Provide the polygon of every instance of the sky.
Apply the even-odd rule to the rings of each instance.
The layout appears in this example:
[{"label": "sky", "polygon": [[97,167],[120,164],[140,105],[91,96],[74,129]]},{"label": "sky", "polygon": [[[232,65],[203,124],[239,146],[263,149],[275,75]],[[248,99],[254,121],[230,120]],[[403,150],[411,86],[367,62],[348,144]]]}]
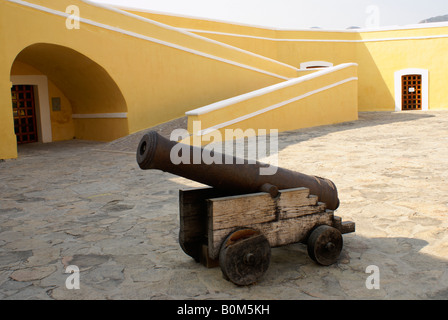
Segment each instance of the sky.
[{"label": "sky", "polygon": [[343,29],[353,26],[368,28],[396,26],[414,24],[431,17],[448,14],[448,0],[325,0],[315,0],[311,1],[299,0],[90,0],[93,2],[116,5],[132,8],[140,8],[149,10],[224,21],[282,29],[307,29],[313,27],[332,30]]}]

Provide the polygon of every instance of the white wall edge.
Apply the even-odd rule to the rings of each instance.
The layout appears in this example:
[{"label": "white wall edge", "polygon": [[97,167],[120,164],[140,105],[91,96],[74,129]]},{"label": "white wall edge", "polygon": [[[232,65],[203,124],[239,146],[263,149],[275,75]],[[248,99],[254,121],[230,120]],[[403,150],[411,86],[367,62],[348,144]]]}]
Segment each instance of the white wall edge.
[{"label": "white wall edge", "polygon": [[39,115],[41,134],[40,141],[44,143],[52,142],[52,132],[50,112],[50,108],[48,88],[48,80],[47,76],[43,75],[12,75],[10,79],[13,85],[30,85],[37,86],[38,93]]},{"label": "white wall edge", "polygon": [[[272,31],[302,31],[325,32],[352,33],[371,32],[415,29],[428,28],[439,28],[448,26],[448,22],[440,22],[417,24],[401,25],[403,26],[396,25],[373,28],[345,29],[323,29],[301,28],[296,28],[292,29],[290,28],[272,27],[260,25],[243,23],[244,22],[229,21],[204,17],[193,16],[189,15],[159,11],[135,7],[129,7],[122,5],[113,5],[113,7],[125,10],[130,10],[138,12],[143,12],[155,14],[165,15],[183,18],[200,20],[205,21],[221,23],[238,26],[249,27],[260,29],[264,29]],[[86,0],[81,0],[84,2],[91,2]]]},{"label": "white wall edge", "polygon": [[[358,43],[379,42],[386,41],[419,40],[432,39],[443,38],[447,38],[448,34],[444,35],[440,35],[408,37],[393,37],[387,38],[365,39],[356,40],[326,39],[290,39],[274,38],[255,36],[240,34],[229,33],[212,31],[193,29],[184,29],[193,33],[201,33],[221,35],[254,39],[263,40],[282,42],[320,42],[343,43]],[[395,31],[393,30],[374,30],[377,31]],[[312,32],[315,30],[305,30]],[[406,30],[406,28],[402,29],[402,30]]]},{"label": "white wall edge", "polygon": [[284,106],[303,99],[338,86],[352,81],[357,81],[359,77],[351,77],[327,86],[311,91],[303,95],[290,99],[254,112],[237,118],[202,130],[197,133],[198,136],[201,136],[210,133],[227,126],[252,118],[267,112]]},{"label": "white wall edge", "polygon": [[286,81],[241,95],[217,102],[194,110],[189,111],[185,113],[188,116],[196,116],[205,114],[234,104],[281,89],[325,75],[334,72],[353,66],[359,66],[355,63],[347,63],[345,64],[341,64],[337,66],[319,70],[311,74],[296,78]]},{"label": "white wall edge", "polygon": [[[258,36],[254,36],[245,34],[240,34],[224,32],[204,30],[198,29],[185,28],[184,30],[188,31],[192,33],[200,33],[220,35],[237,37],[255,39],[282,42],[280,41],[291,42],[356,42],[361,40],[345,40],[323,39],[290,39],[274,38]],[[302,31],[315,32],[311,29],[309,30],[297,30],[298,32]]]},{"label": "white wall edge", "polygon": [[427,69],[409,68],[408,69],[404,69],[394,72],[394,80],[395,102],[395,111],[398,112],[402,111],[402,76],[414,74],[422,76],[422,111],[429,111],[429,72]]},{"label": "white wall edge", "polygon": [[[448,37],[448,35],[441,35],[417,37],[392,38],[357,40],[308,39],[285,39],[258,37],[254,36],[228,33],[219,32],[184,28],[179,28],[168,25],[127,12],[120,9],[126,9],[143,12],[158,13],[157,11],[144,10],[136,8],[128,8],[121,6],[104,5],[86,0],[80,0],[90,5],[98,7],[119,13],[169,29],[178,31],[193,36],[192,32],[212,33],[226,35],[263,39],[276,41],[331,42],[366,42],[379,41],[402,40],[431,39],[431,38]],[[448,23],[444,22],[398,26],[381,27],[373,29],[337,30],[315,29],[288,29],[264,27],[264,26],[249,25],[196,17],[191,17],[166,13],[160,13],[170,15],[208,21],[217,22],[250,27],[274,31],[298,31],[321,32],[350,33],[359,33],[393,31],[419,29],[439,28],[448,27]],[[50,13],[65,17],[69,17],[70,14],[20,0],[7,0],[7,1]],[[109,30],[116,29],[120,29],[109,26],[87,19],[80,18],[80,21],[86,23],[101,27],[100,25],[107,26]],[[287,65],[288,66],[294,68],[293,66]],[[231,47],[238,49],[232,46]]]}]

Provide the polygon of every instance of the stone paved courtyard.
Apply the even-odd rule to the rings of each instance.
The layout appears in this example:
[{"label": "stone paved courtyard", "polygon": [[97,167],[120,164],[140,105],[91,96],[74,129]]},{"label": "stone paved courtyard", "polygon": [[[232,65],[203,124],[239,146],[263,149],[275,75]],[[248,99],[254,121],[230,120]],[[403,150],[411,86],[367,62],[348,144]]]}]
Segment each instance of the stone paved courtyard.
[{"label": "stone paved courtyard", "polygon": [[[207,269],[184,254],[178,244],[178,190],[198,185],[185,179],[157,171],[141,171],[134,159],[138,134],[109,144],[74,140],[66,142],[20,146],[18,159],[0,162],[0,299],[305,299],[448,299],[448,111],[394,113],[388,112],[360,113],[359,121],[279,134],[279,166],[331,179],[338,187],[341,205],[336,214],[347,220],[356,221],[356,233],[344,235],[344,248],[338,264],[328,267],[317,266],[308,256],[304,245],[298,244],[273,249],[270,267],[262,280],[254,286],[238,287],[223,279],[220,268]],[[67,290],[65,267],[76,264],[80,270],[80,290]],[[375,265],[380,272],[380,289],[366,289],[367,267]]]}]

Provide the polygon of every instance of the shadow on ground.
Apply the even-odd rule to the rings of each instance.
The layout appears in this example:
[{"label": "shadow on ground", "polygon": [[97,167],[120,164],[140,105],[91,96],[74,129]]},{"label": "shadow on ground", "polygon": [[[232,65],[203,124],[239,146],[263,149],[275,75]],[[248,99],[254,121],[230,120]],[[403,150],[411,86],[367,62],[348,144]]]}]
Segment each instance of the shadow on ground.
[{"label": "shadow on ground", "polygon": [[[158,171],[141,171],[134,157],[138,139],[133,142],[124,139],[109,144],[81,141],[73,141],[23,146],[19,148],[19,159],[0,163],[0,299],[273,299],[448,299],[448,261],[443,258],[444,248],[443,216],[412,215],[417,209],[408,210],[390,202],[387,212],[383,210],[386,204],[383,197],[374,198],[369,187],[364,190],[346,187],[347,204],[341,216],[352,215],[359,231],[344,236],[344,249],[338,263],[329,267],[318,267],[307,255],[306,246],[298,244],[273,249],[270,267],[261,282],[249,287],[237,287],[223,279],[219,269],[207,269],[183,253],[178,243],[179,222],[178,191],[192,186],[189,181]],[[280,134],[280,148],[286,148],[291,144],[338,132],[366,128],[377,130],[383,125],[433,118],[435,113],[360,113],[360,120],[332,126],[299,130]],[[81,267],[81,290],[68,290],[65,285],[67,277],[64,270],[71,262]],[[366,289],[366,267],[376,265],[380,272],[380,290]],[[413,201],[427,201],[432,204],[432,198],[417,198]],[[305,159],[312,165],[314,154]],[[387,129],[378,133],[387,136]],[[356,177],[357,172],[351,169],[350,173]],[[378,227],[378,234],[370,230]],[[363,152],[358,159],[366,158]]]}]

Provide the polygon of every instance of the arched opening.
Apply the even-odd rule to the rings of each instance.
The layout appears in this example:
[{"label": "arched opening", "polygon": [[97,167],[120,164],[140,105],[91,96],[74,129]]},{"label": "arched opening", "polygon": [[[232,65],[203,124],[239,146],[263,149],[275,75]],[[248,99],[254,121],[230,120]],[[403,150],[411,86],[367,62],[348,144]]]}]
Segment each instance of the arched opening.
[{"label": "arched opening", "polygon": [[[19,141],[26,142],[35,137],[29,133],[35,129],[36,141],[45,142],[65,140],[76,138],[81,139],[103,141],[110,141],[128,134],[127,109],[126,102],[119,87],[104,68],[88,57],[70,48],[58,45],[45,43],[38,43],[27,47],[18,54],[11,68],[12,95],[15,130]],[[29,106],[34,105],[35,120],[31,120],[33,112]],[[23,101],[18,98],[28,97]],[[34,121],[36,126],[29,125]],[[34,103],[30,101],[34,96]]]}]

